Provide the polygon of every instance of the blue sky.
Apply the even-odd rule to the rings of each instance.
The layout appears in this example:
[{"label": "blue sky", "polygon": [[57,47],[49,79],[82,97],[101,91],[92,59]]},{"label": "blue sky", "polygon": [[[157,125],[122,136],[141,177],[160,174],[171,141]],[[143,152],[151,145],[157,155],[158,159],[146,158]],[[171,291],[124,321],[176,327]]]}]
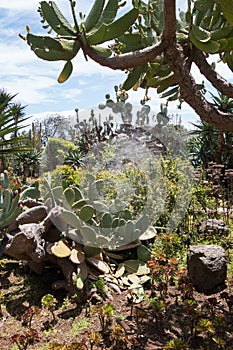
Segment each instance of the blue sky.
[{"label": "blue sky", "polygon": [[[49,62],[38,59],[25,42],[18,37],[18,33],[25,34],[26,32],[25,26],[29,25],[32,33],[46,35],[46,30],[42,29],[40,21],[40,17],[37,11],[39,3],[39,0],[0,0],[0,78],[1,84],[0,88],[5,88],[9,93],[18,94],[16,99],[22,104],[27,106],[25,110],[27,115],[41,114],[46,115],[51,112],[66,115],[72,114],[75,108],[86,109],[93,107],[104,101],[105,94],[109,93],[114,97],[113,85],[118,85],[124,81],[125,77],[125,73],[120,71],[115,71],[102,67],[90,60],[86,62],[81,52],[73,61],[74,70],[70,79],[65,84],[58,84],[57,78],[64,64],[64,61]],[[178,113],[181,117],[186,127],[190,127],[190,121],[195,122],[198,118],[189,106],[184,104],[182,110],[176,110],[177,103],[169,104],[169,113],[174,114]],[[154,112],[157,113],[161,102],[155,90],[148,91],[151,98],[150,104]],[[81,11],[87,14],[93,1],[87,0],[79,0],[77,3],[77,13]],[[67,17],[71,19],[69,0],[56,0],[57,4]],[[138,104],[144,93],[141,88],[136,92],[130,92],[130,97],[129,101],[134,104]],[[219,67],[219,72],[226,78],[230,79],[232,74],[222,63]],[[199,73],[194,71],[195,76],[198,76],[198,82],[202,82],[202,78]],[[184,1],[178,0],[177,6],[184,6]],[[130,6],[131,1],[127,0],[127,6]]]}]

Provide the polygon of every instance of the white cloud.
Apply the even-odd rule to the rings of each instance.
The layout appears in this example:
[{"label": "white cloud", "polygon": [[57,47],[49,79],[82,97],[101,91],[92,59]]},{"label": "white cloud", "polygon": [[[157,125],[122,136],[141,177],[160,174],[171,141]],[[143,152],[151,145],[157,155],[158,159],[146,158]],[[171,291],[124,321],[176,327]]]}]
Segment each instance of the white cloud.
[{"label": "white cloud", "polygon": [[[27,44],[17,36],[19,32],[25,35],[25,25],[27,24],[31,27],[31,31],[36,34],[47,33],[41,28],[40,18],[37,10],[40,0],[0,0],[0,66],[1,64],[0,76],[1,84],[12,94],[18,93],[17,99],[25,105],[28,105],[28,115],[37,111],[56,110],[54,111],[74,110],[74,108],[87,108],[100,102],[104,101],[105,94],[109,92],[113,98],[114,94],[113,86],[118,85],[124,81],[126,75],[121,71],[114,71],[110,69],[102,67],[90,59],[86,62],[82,52],[73,61],[74,68],[72,76],[65,84],[57,84],[57,78],[65,62],[49,62],[41,60],[32,52]],[[152,97],[150,104],[155,111],[158,112],[162,101],[152,88],[149,92]],[[68,18],[71,19],[71,9],[67,0],[56,0],[57,4]],[[77,1],[77,14],[81,11],[87,14],[94,0],[87,1]],[[186,120],[196,118],[195,114],[189,106],[184,104],[181,111],[178,111]],[[143,89],[139,89],[138,92],[129,92],[131,103],[138,104],[144,93]],[[218,69],[219,73],[227,79],[232,79],[232,74],[225,64],[219,64]],[[169,105],[169,113],[177,113],[177,101]],[[199,83],[203,78],[197,70],[194,70],[195,77]],[[184,9],[184,2],[181,0],[177,0],[177,7]],[[131,7],[131,0],[127,0],[127,8]]]},{"label": "white cloud", "polygon": [[0,7],[0,8],[7,9],[13,9],[21,11],[30,11],[36,9],[37,9],[39,2],[38,0],[32,0],[28,1],[22,0],[1,0]]}]

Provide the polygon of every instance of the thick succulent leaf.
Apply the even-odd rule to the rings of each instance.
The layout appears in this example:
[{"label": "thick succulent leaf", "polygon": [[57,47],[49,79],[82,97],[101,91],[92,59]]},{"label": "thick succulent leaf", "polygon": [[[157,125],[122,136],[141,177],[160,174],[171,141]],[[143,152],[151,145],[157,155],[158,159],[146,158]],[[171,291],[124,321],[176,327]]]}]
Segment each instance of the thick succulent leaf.
[{"label": "thick succulent leaf", "polygon": [[111,271],[110,270],[109,266],[105,262],[98,259],[94,257],[89,257],[88,259],[87,257],[87,262],[89,262],[89,263],[100,271],[106,274],[107,274]]},{"label": "thick succulent leaf", "polygon": [[73,248],[71,251],[70,258],[71,261],[76,264],[82,264],[85,260],[85,252],[84,254],[83,250],[77,248]]},{"label": "thick succulent leaf", "polygon": [[115,273],[115,277],[118,278],[123,276],[125,271],[125,267],[123,263],[119,264],[117,269]]},{"label": "thick succulent leaf", "polygon": [[52,61],[63,60],[68,61],[75,57],[78,52],[80,48],[80,44],[78,40],[56,39],[46,36],[39,36],[28,33],[27,36],[27,43],[38,57],[45,60]]},{"label": "thick succulent leaf", "polygon": [[136,19],[138,15],[138,10],[134,8],[118,19],[114,22],[110,24],[107,24],[103,23],[96,31],[92,32],[87,35],[87,40],[89,45],[93,45],[100,44],[107,41],[117,38],[121,35],[122,35],[132,26]]},{"label": "thick succulent leaf", "polygon": [[146,266],[146,263],[138,260],[128,260],[124,262],[124,263],[126,270],[130,273],[136,273],[138,275],[145,275],[149,273],[150,273],[150,269]]},{"label": "thick succulent leaf", "polygon": [[76,214],[71,211],[70,211],[63,209],[62,214],[62,216],[68,225],[72,226],[74,228],[81,228],[82,226],[82,222],[78,217]]},{"label": "thick succulent leaf", "polygon": [[95,246],[96,238],[96,233],[94,229],[88,226],[82,226],[82,228],[80,229],[83,239],[84,245]]},{"label": "thick succulent leaf", "polygon": [[147,262],[151,257],[151,252],[146,246],[142,245],[138,247],[137,250],[138,259],[144,262]]},{"label": "thick succulent leaf", "polygon": [[79,218],[85,222],[89,221],[92,217],[94,213],[94,208],[92,206],[88,205],[84,205],[80,210],[78,214]]},{"label": "thick succulent leaf", "polygon": [[95,52],[104,57],[109,57],[113,54],[112,53],[111,49],[104,47],[96,45],[94,45],[90,47],[95,51]]},{"label": "thick succulent leaf", "polygon": [[191,30],[193,34],[199,41],[204,43],[210,41],[211,37],[211,33],[210,32],[203,29],[204,28],[199,27],[194,24],[193,25]]},{"label": "thick succulent leaf", "polygon": [[59,83],[63,83],[68,80],[68,79],[71,75],[73,70],[73,66],[71,61],[70,60],[66,62],[57,80],[58,80]]},{"label": "thick succulent leaf", "polygon": [[63,15],[57,6],[55,2],[51,1],[49,3],[46,1],[41,1],[40,4],[40,12],[42,16],[46,21],[49,25],[57,34],[66,36],[67,35],[74,35],[77,33],[76,32],[72,26],[68,21]]},{"label": "thick succulent leaf", "polygon": [[233,26],[233,10],[232,12],[233,6],[233,0],[220,0],[220,5],[225,18],[226,18],[229,24]]},{"label": "thick succulent leaf", "polygon": [[105,0],[95,0],[95,1],[84,23],[85,30],[87,33],[95,27],[103,11]]},{"label": "thick succulent leaf", "polygon": [[103,24],[103,23],[108,24],[113,22],[117,14],[118,8],[118,0],[109,0],[102,13],[100,17],[95,26],[96,28]]},{"label": "thick succulent leaf", "polygon": [[138,81],[143,73],[145,69],[146,65],[141,65],[143,66],[138,66],[132,69],[131,70],[128,75],[127,78],[122,85],[122,89],[126,90],[130,90]]},{"label": "thick succulent leaf", "polygon": [[219,44],[217,41],[210,40],[207,42],[202,42],[196,37],[192,31],[189,34],[189,38],[192,43],[193,44],[199,49],[207,53],[217,53],[219,50],[220,45]]}]

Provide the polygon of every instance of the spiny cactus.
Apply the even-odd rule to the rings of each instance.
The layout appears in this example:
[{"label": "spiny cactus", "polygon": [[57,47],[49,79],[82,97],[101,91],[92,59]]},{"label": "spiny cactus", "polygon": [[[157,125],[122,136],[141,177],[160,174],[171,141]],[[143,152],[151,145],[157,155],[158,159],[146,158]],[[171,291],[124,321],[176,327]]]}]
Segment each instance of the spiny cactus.
[{"label": "spiny cactus", "polygon": [[29,186],[29,185],[24,186],[23,190],[20,196],[20,200],[24,200],[28,198],[37,199],[41,196],[40,195],[39,183],[37,180],[35,183]]},{"label": "spiny cactus", "polygon": [[14,177],[11,181],[8,174],[6,171],[0,176],[0,227],[1,229],[6,227],[20,214],[21,210],[19,206],[20,186],[17,180]]},{"label": "spiny cactus", "polygon": [[67,228],[63,234],[73,241],[81,244],[85,246],[105,248],[114,248],[136,240],[146,231],[149,225],[149,217],[144,214],[135,220],[124,202],[117,198],[107,204],[101,197],[104,184],[104,180],[97,180],[92,174],[88,174],[88,184],[84,192],[75,186],[65,187],[60,186],[53,189],[49,188],[48,192],[48,196],[52,196],[51,201],[54,207],[59,206],[62,218]]},{"label": "spiny cactus", "polygon": [[104,56],[111,56],[111,50],[98,45],[104,42],[111,40],[121,35],[131,27],[137,18],[139,10],[134,8],[121,17],[115,20],[120,5],[118,0],[109,0],[105,7],[105,0],[96,0],[90,12],[85,19],[81,13],[81,23],[78,24],[75,12],[75,1],[70,1],[71,9],[74,22],[73,26],[63,15],[54,1],[41,1],[38,11],[42,18],[43,28],[47,30],[49,35],[53,30],[56,34],[56,37],[31,35],[29,26],[26,26],[27,33],[26,37],[20,34],[19,36],[24,39],[38,57],[45,60],[50,61],[62,60],[66,61],[65,65],[58,78],[58,82],[63,83],[69,78],[72,72],[73,68],[71,60],[75,57],[80,49],[86,45],[90,45],[93,50]]}]

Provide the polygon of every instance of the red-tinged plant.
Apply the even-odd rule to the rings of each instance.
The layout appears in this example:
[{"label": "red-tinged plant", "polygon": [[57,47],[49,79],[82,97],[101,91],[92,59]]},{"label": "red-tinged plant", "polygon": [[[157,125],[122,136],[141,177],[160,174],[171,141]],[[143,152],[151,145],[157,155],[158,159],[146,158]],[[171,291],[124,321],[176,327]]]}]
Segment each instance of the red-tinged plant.
[{"label": "red-tinged plant", "polygon": [[90,344],[90,350],[93,350],[95,346],[99,348],[100,347],[103,345],[103,339],[101,334],[99,333],[101,332],[96,331],[93,331],[89,332],[85,335],[88,340]]},{"label": "red-tinged plant", "polygon": [[81,340],[81,342],[73,342],[69,344],[61,344],[56,342],[52,342],[46,345],[46,349],[49,350],[88,350],[87,345],[86,347],[85,341]]},{"label": "red-tinged plant", "polygon": [[41,314],[41,311],[38,306],[30,306],[32,307],[28,308],[22,316],[21,321],[22,321],[22,325],[28,326],[30,329],[31,327],[32,320],[35,315],[38,316]]},{"label": "red-tinged plant", "polygon": [[103,305],[97,305],[92,308],[91,312],[96,314],[97,312],[100,321],[101,327],[101,332],[104,336],[106,334],[112,322],[113,314],[114,316],[115,309],[111,303],[107,303]]},{"label": "red-tinged plant", "polygon": [[110,336],[109,336],[111,341],[113,342],[113,349],[117,350],[124,349],[128,349],[128,338],[125,331],[123,327],[119,325],[116,325],[111,328]]},{"label": "red-tinged plant", "polygon": [[227,292],[222,292],[220,295],[220,296],[227,304],[230,315],[232,315],[233,309],[233,295]]},{"label": "red-tinged plant", "polygon": [[167,307],[167,305],[164,300],[162,300],[158,298],[150,298],[148,302],[148,307],[152,314],[152,315],[156,322],[156,324],[161,326]]},{"label": "red-tinged plant", "polygon": [[175,257],[171,257],[167,259],[165,255],[163,254],[158,254],[157,258],[155,256],[150,259],[147,263],[147,267],[150,269],[151,273],[151,283],[152,295],[158,289],[162,297],[166,296],[167,294],[168,289],[168,285],[174,283],[174,279],[177,273],[178,269],[178,262],[176,258]]},{"label": "red-tinged plant", "polygon": [[47,294],[42,297],[41,302],[43,306],[43,307],[48,309],[52,315],[53,319],[52,322],[55,322],[56,320],[55,313],[54,313],[56,305],[58,301],[57,300],[54,296],[50,294]]},{"label": "red-tinged plant", "polygon": [[10,340],[11,340],[12,343],[16,343],[16,346],[17,344],[19,350],[26,350],[29,344],[30,345],[31,345],[38,341],[39,341],[39,336],[37,330],[31,328],[27,328],[23,334],[16,334],[12,336]]},{"label": "red-tinged plant", "polygon": [[194,298],[194,294],[193,296],[194,291],[194,287],[187,274],[187,270],[186,269],[182,269],[182,270],[177,271],[177,288],[181,295],[182,300],[193,300]]},{"label": "red-tinged plant", "polygon": [[185,315],[187,316],[185,319],[185,325],[189,327],[191,337],[195,335],[196,333],[196,328],[199,320],[202,314],[198,308],[198,305],[196,301],[187,299],[185,300],[184,301],[184,317]]},{"label": "red-tinged plant", "polygon": [[215,314],[215,311],[216,307],[219,303],[216,297],[211,297],[206,300],[205,301],[202,305],[202,311],[206,311],[205,312],[210,314],[213,318]]},{"label": "red-tinged plant", "polygon": [[184,341],[181,339],[173,339],[171,340],[165,344],[164,349],[165,350],[188,350],[189,348],[188,343]]}]

